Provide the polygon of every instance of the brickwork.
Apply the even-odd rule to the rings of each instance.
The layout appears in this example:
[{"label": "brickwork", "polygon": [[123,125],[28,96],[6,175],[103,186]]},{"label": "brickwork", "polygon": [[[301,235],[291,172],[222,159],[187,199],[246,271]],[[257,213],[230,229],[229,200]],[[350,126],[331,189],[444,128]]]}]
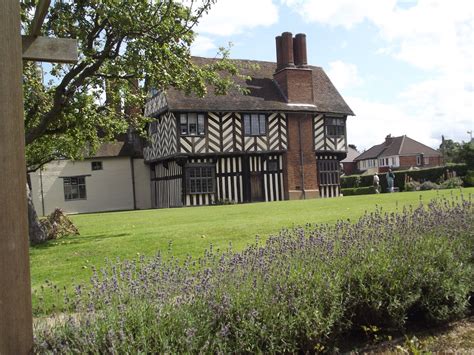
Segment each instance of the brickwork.
[{"label": "brickwork", "polygon": [[423,163],[422,165],[417,165],[417,156],[400,156],[400,168],[403,169],[403,168],[418,167],[422,168],[429,167],[433,167],[442,165],[442,160],[441,156],[435,157],[427,157],[428,161],[427,165]]},{"label": "brickwork", "polygon": [[416,156],[401,156],[399,157],[400,161],[400,168],[408,168],[412,166],[414,167],[417,166],[416,161]]},{"label": "brickwork", "polygon": [[286,97],[289,103],[299,103],[314,104],[313,91],[313,83],[312,70],[303,68],[295,68],[287,67],[274,74],[274,78],[278,84],[283,93]]},{"label": "brickwork", "polygon": [[[292,199],[302,198],[304,189],[307,198],[311,198],[319,196],[317,191],[318,187],[316,161],[313,145],[312,120],[311,115],[303,114],[288,114],[288,150],[285,161],[285,168],[289,198]],[[303,164],[301,164],[300,145],[303,156]],[[304,174],[304,187],[303,184],[303,172]]]}]

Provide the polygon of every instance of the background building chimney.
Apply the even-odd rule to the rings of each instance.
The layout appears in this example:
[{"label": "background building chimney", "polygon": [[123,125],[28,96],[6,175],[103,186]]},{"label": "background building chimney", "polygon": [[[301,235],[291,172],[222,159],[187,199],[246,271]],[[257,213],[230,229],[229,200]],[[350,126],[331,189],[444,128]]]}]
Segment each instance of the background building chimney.
[{"label": "background building chimney", "polygon": [[294,64],[298,67],[306,67],[307,65],[307,61],[306,40],[306,35],[301,33],[297,34],[293,40],[294,60]]}]

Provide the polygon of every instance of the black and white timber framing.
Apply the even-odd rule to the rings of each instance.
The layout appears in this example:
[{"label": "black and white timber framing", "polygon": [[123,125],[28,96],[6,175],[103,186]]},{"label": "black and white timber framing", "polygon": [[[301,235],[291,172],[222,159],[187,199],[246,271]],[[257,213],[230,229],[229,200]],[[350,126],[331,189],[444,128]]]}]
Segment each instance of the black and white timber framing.
[{"label": "black and white timber framing", "polygon": [[340,196],[340,161],[344,158],[347,151],[347,132],[345,123],[346,119],[340,116],[338,118],[344,120],[344,135],[332,136],[328,135],[327,122],[327,118],[334,118],[334,115],[329,116],[318,114],[313,117],[314,149],[316,153],[319,185],[320,196],[324,198],[327,197],[336,197]]},{"label": "black and white timber framing", "polygon": [[[285,199],[284,165],[283,160],[288,147],[287,119],[285,113],[278,112],[266,113],[266,134],[258,136],[245,136],[242,117],[244,113],[234,112],[205,112],[205,135],[181,135],[179,129],[179,112],[162,112],[148,127],[149,141],[144,150],[144,156],[151,169],[152,199],[153,207],[160,208],[260,201],[277,201]],[[313,117],[314,135],[314,147],[317,163],[320,197],[335,197],[340,195],[339,178],[339,170],[340,153],[344,153],[347,145],[345,137],[331,137],[327,135],[324,114],[318,114]],[[191,193],[186,187],[186,168],[200,164],[212,167],[215,184],[211,192],[201,193]]]},{"label": "black and white timber framing", "polygon": [[313,117],[314,137],[314,148],[316,152],[338,152],[343,153],[347,152],[347,142],[346,137],[347,137],[345,124],[344,126],[344,135],[336,136],[333,137],[328,134],[326,127],[327,127],[326,120],[328,117],[322,114],[319,114]]}]

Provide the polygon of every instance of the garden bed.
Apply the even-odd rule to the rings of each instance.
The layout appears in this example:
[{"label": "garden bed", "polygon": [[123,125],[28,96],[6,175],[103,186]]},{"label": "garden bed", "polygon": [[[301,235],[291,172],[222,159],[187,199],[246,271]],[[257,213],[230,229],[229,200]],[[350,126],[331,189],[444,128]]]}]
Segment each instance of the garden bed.
[{"label": "garden bed", "polygon": [[284,230],[263,242],[257,241],[241,252],[216,250],[211,246],[201,258],[165,259],[159,254],[153,258],[142,257],[132,261],[116,261],[94,274],[88,287],[78,286],[74,297],[66,296],[66,309],[81,317],[71,317],[59,327],[36,327],[36,351],[113,352],[254,352],[314,352],[331,350],[341,346],[337,340],[364,330],[381,329],[385,332],[401,330],[414,321],[422,321],[426,324],[439,324],[465,315],[469,305],[469,296],[473,289],[473,207],[470,200],[453,198],[437,200],[399,213],[385,213],[379,210],[366,214],[357,223],[339,222],[334,225],[308,225]]}]

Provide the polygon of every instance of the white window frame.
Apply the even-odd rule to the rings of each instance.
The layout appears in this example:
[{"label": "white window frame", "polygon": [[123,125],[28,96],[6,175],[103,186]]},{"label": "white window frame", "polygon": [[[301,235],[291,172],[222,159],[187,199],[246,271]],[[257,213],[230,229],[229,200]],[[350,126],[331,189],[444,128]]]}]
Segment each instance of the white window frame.
[{"label": "white window frame", "polygon": [[65,201],[87,200],[86,176],[74,176],[70,177],[63,177],[64,197]]}]

